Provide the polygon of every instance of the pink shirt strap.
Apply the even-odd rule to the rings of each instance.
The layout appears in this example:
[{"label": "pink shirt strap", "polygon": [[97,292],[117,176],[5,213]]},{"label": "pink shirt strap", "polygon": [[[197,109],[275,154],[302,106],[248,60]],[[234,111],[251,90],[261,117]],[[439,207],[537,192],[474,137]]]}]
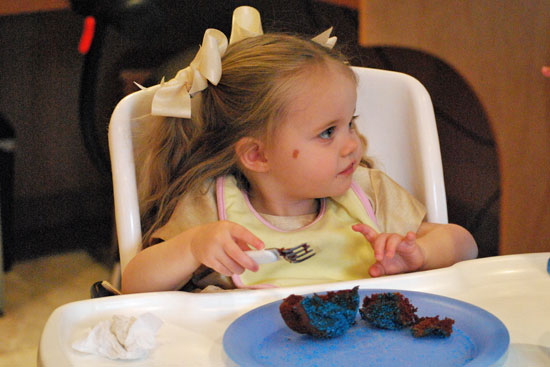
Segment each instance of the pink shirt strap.
[{"label": "pink shirt strap", "polygon": [[223,187],[224,187],[225,176],[221,176],[216,179],[216,199],[217,203],[218,215],[219,220],[226,220],[227,218],[226,212],[225,210],[224,191]]},{"label": "pink shirt strap", "polygon": [[380,227],[377,220],[371,203],[365,192],[362,189],[355,181],[352,181],[351,187],[363,205],[367,213],[371,219],[376,225],[379,229]]}]

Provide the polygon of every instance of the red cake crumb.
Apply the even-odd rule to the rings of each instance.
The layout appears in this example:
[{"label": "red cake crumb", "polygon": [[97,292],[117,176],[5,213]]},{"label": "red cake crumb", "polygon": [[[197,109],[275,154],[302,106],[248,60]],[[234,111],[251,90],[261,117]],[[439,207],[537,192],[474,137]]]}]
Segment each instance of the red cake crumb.
[{"label": "red cake crumb", "polygon": [[450,336],[453,330],[452,325],[454,324],[454,320],[446,317],[446,318],[440,321],[439,315],[434,317],[421,317],[416,324],[411,327],[411,331],[413,336],[417,338],[421,337],[430,336],[440,337],[442,338]]}]

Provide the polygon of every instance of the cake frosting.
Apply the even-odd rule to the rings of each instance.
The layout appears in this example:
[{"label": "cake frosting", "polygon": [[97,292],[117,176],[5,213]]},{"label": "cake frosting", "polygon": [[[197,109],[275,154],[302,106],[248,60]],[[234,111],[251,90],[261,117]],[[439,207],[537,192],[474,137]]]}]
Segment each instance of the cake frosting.
[{"label": "cake frosting", "polygon": [[358,291],[358,286],[352,289],[329,292],[323,295],[315,294],[310,297],[306,297],[298,295],[291,295],[283,300],[279,308],[282,318],[288,327],[298,333],[305,334],[321,338],[331,338],[341,336],[354,324],[359,306],[360,301]]},{"label": "cake frosting", "polygon": [[377,293],[364,297],[362,306],[359,310],[362,319],[366,320],[374,326],[378,328],[393,330],[411,326],[417,322],[418,318],[416,314],[417,308],[412,305],[408,299],[398,292],[390,292],[386,293]]}]

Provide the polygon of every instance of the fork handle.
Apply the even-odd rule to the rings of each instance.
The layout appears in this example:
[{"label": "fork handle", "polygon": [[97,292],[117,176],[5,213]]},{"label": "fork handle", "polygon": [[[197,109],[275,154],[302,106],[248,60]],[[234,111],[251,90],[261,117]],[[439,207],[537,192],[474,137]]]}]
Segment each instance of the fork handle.
[{"label": "fork handle", "polygon": [[252,258],[258,265],[262,264],[274,262],[279,260],[279,257],[274,253],[270,251],[266,250],[253,250],[249,251],[246,251],[246,254]]}]

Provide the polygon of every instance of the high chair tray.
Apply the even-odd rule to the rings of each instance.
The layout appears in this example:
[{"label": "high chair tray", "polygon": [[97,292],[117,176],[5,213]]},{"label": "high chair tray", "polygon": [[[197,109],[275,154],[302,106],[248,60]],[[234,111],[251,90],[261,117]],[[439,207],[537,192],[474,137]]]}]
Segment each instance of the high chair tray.
[{"label": "high chair tray", "polygon": [[[41,337],[38,354],[38,366],[233,366],[237,366],[225,353],[222,342],[225,331],[237,318],[258,307],[281,299],[291,294],[304,294],[351,288],[357,285],[362,289],[388,289],[409,290],[445,296],[477,306],[491,313],[504,323],[510,335],[510,345],[506,354],[495,364],[509,367],[522,365],[537,366],[550,366],[550,319],[547,314],[550,307],[550,276],[547,271],[549,253],[492,257],[462,262],[448,268],[387,277],[300,287],[259,290],[242,290],[209,294],[193,294],[181,292],[165,292],[117,296],[73,302],[62,306],[55,310],[47,321]],[[137,316],[145,312],[150,312],[165,321],[157,335],[157,345],[147,359],[131,361],[112,360],[75,351],[71,346],[73,341],[83,336],[88,329],[115,315]]]}]

